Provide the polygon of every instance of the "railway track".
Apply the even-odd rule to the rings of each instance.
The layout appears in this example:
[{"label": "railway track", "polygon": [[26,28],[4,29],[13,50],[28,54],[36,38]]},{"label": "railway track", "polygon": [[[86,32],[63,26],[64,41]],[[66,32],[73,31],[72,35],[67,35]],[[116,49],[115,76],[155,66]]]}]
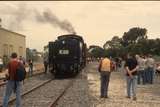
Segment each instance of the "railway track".
[{"label": "railway track", "polygon": [[[75,79],[78,77],[74,77],[76,78],[68,79],[59,80],[55,79],[49,80],[39,85],[38,85],[32,89],[22,94],[22,106],[25,107],[34,107],[32,106],[41,107],[56,107],[58,102],[61,98],[73,84]],[[15,102],[15,98],[13,99],[11,99],[9,103],[9,107],[12,107],[13,106]]]},{"label": "railway track", "polygon": [[[52,81],[54,79],[50,79],[46,81],[32,88],[32,89],[21,94],[22,97],[30,93],[39,88]],[[11,98],[13,99],[9,100],[9,104],[11,104],[17,99],[15,98]],[[2,107],[2,105],[0,105],[0,107]]]},{"label": "railway track", "polygon": [[50,107],[56,107],[58,103],[58,102],[63,96],[67,91],[73,84],[74,81],[72,80],[64,90],[56,99],[56,100],[52,102],[49,106]]},{"label": "railway track", "polygon": [[[43,73],[38,73],[33,75],[32,77],[28,78],[27,77],[23,83],[22,88],[22,92],[25,92],[25,94],[28,92],[30,92],[28,91],[34,88],[32,87],[36,88],[34,87],[42,84],[50,79],[53,79],[53,76],[48,73],[46,74],[42,72]],[[0,86],[0,105],[2,105],[2,101],[5,89],[5,82],[3,86]],[[14,102],[13,98],[14,100],[15,98],[14,94],[12,94],[10,100],[11,98]]]}]

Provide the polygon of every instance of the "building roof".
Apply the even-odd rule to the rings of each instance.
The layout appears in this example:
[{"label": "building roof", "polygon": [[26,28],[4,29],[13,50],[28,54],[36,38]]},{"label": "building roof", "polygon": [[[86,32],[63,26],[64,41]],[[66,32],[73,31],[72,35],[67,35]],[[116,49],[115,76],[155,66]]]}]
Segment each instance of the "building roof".
[{"label": "building roof", "polygon": [[25,37],[27,36],[14,32],[4,28],[0,27],[0,30],[5,30],[3,31],[9,32],[15,34],[19,36]]}]

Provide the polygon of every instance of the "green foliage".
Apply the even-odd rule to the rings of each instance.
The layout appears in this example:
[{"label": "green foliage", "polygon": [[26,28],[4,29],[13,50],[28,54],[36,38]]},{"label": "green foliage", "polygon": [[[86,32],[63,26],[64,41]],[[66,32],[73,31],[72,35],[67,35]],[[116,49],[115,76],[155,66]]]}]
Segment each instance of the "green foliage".
[{"label": "green foliage", "polygon": [[27,60],[32,59],[33,61],[33,54],[31,50],[32,49],[26,48],[26,60],[29,61]]},{"label": "green foliage", "polygon": [[147,36],[147,29],[145,28],[133,27],[135,28],[131,28],[128,32],[124,32],[123,36],[122,37],[122,38],[117,37],[119,36],[114,36],[111,40],[107,41],[106,42],[103,47],[105,49],[104,54],[110,56],[115,57],[122,56],[128,53],[139,54],[148,54],[159,55],[160,57],[160,39],[148,39]]},{"label": "green foliage", "polygon": [[30,59],[34,61],[38,61],[39,59],[38,53],[36,49],[32,49],[26,48],[26,60],[28,61]]},{"label": "green foliage", "polygon": [[126,55],[127,53],[136,54],[150,54],[158,56],[160,56],[160,39],[148,39],[147,34],[147,29],[145,28],[134,27],[130,29],[128,30],[130,31],[124,33],[122,37],[122,38],[117,37],[119,36],[114,36],[111,40],[107,41],[106,42],[103,46],[103,50],[101,47],[93,45],[89,47],[89,50],[92,50],[89,53],[90,56],[98,58],[97,57],[105,56],[112,57],[117,57]]},{"label": "green foliage", "polygon": [[147,39],[147,34],[146,36],[147,32],[147,29],[143,28],[136,27],[132,28],[127,32],[124,32],[122,39],[122,42],[123,46],[127,46],[127,45],[136,43],[141,40],[146,39]]},{"label": "green foliage", "polygon": [[91,57],[99,58],[104,56],[104,49],[98,46],[90,46],[89,49],[89,53]]},{"label": "green foliage", "polygon": [[160,56],[158,55],[156,55],[152,57],[157,61],[155,62],[160,62]]}]

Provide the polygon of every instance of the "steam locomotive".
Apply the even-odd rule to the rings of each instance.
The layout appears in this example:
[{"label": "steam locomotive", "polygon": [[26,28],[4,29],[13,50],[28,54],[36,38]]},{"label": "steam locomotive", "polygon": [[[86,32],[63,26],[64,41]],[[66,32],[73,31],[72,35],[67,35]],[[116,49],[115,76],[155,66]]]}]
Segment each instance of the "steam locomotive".
[{"label": "steam locomotive", "polygon": [[86,63],[86,44],[85,44],[83,39],[82,36],[77,35],[73,34],[70,34],[66,35],[62,35],[57,37],[57,38],[58,39],[53,42],[49,42],[49,68],[50,72],[54,74],[56,76],[76,75],[79,71],[85,67]]}]

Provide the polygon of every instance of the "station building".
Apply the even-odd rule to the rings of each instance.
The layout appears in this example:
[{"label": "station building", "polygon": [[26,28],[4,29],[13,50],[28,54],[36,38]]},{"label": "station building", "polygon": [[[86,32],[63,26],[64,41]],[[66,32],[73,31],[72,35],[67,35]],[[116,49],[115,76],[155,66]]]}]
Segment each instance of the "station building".
[{"label": "station building", "polygon": [[9,58],[12,52],[15,52],[19,55],[17,56],[21,56],[25,58],[26,58],[26,37],[24,35],[14,32],[11,31],[4,28],[0,27],[0,56],[3,57],[7,57]]}]

